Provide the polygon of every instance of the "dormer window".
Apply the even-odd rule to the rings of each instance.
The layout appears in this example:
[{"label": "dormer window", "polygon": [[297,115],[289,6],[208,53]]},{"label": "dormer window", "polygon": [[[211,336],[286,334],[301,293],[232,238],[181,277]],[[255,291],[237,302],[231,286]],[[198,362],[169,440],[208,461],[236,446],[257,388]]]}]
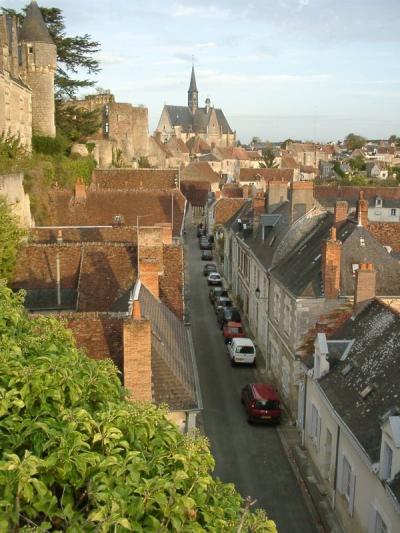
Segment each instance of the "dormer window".
[{"label": "dormer window", "polygon": [[382,458],[381,473],[380,477],[384,480],[391,479],[392,475],[391,476],[392,471],[393,455],[393,451],[386,441],[383,443]]},{"label": "dormer window", "polygon": [[375,207],[380,208],[382,207],[382,198],[378,197],[376,197],[375,206]]}]

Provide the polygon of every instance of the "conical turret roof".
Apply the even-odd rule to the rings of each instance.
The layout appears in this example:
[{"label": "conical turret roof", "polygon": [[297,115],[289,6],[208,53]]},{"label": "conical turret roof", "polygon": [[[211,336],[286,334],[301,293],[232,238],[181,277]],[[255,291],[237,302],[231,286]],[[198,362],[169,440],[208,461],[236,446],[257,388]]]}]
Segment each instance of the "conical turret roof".
[{"label": "conical turret roof", "polygon": [[45,24],[39,7],[36,1],[33,0],[28,7],[22,27],[19,34],[19,40],[27,42],[40,42],[42,43],[55,44]]},{"label": "conical turret roof", "polygon": [[190,84],[188,93],[189,92],[198,92],[196,82],[195,74],[194,70],[194,66],[193,64],[192,68]]}]

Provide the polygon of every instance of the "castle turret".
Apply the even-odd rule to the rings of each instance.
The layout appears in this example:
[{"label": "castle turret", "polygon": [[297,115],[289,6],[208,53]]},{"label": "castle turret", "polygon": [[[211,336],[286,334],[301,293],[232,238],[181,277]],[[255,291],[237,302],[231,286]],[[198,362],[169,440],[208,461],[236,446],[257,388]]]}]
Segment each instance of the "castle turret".
[{"label": "castle turret", "polygon": [[56,47],[45,24],[39,6],[33,0],[28,7],[25,19],[19,34],[19,41],[21,49],[21,56],[25,82],[29,85],[32,91],[32,128],[34,133],[46,136],[55,137],[55,125],[54,80],[56,68],[57,56]]},{"label": "castle turret", "polygon": [[192,66],[192,68],[190,84],[188,92],[188,106],[193,114],[194,114],[198,107],[198,92],[196,82],[195,74],[194,70],[194,66]]}]

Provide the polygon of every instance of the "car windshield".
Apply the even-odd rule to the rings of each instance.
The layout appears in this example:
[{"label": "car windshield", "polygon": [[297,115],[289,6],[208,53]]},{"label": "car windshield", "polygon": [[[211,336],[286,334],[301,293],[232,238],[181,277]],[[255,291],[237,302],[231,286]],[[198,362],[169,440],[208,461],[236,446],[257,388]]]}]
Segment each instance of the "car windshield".
[{"label": "car windshield", "polygon": [[254,352],[254,348],[251,346],[238,346],[236,350],[237,353],[246,354],[253,354]]},{"label": "car windshield", "polygon": [[255,404],[256,409],[268,410],[279,409],[279,401],[275,400],[257,400]]}]

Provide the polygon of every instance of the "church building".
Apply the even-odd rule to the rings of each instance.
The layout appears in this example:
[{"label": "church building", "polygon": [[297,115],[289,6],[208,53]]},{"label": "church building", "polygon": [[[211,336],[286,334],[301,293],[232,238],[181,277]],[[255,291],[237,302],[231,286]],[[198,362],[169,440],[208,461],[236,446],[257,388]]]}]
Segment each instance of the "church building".
[{"label": "church building", "polygon": [[198,136],[211,146],[223,147],[236,146],[236,132],[232,130],[222,110],[212,107],[209,97],[205,101],[205,107],[198,107],[198,93],[195,75],[194,67],[192,67],[191,78],[188,93],[188,102],[187,106],[165,105],[162,112],[156,131],[156,134],[164,143],[175,136],[185,142],[192,137]]}]

